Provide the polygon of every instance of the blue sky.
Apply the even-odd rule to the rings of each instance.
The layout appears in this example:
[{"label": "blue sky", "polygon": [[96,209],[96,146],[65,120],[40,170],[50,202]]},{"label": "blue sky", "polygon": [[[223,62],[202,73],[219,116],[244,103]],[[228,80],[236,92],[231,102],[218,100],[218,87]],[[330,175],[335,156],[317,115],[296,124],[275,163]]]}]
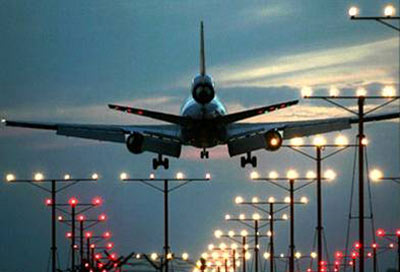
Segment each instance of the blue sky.
[{"label": "blue sky", "polygon": [[[198,71],[199,21],[205,22],[207,70],[215,79],[218,93],[230,112],[299,97],[299,90],[307,84],[321,94],[334,85],[349,95],[362,85],[372,94],[386,84],[398,85],[398,38],[395,32],[373,22],[350,22],[346,10],[353,4],[359,5],[363,15],[376,15],[387,1],[320,1],[316,0],[244,1],[181,1],[56,1],[0,1],[0,33],[2,40],[0,47],[0,115],[12,119],[89,123],[145,124],[154,121],[113,112],[107,109],[107,103],[116,102],[174,113],[178,113],[180,105],[189,94],[190,81]],[[133,251],[160,251],[162,235],[161,222],[161,196],[139,185],[123,185],[116,179],[123,170],[134,176],[147,176],[151,170],[152,154],[130,155],[124,146],[58,137],[51,133],[7,128],[0,129],[0,173],[14,172],[20,177],[27,177],[39,170],[50,176],[59,176],[67,172],[75,176],[85,176],[96,170],[102,177],[98,184],[77,186],[61,196],[64,200],[73,195],[85,201],[99,194],[106,200],[103,209],[110,217],[107,227],[115,234],[116,251],[123,254]],[[239,169],[239,158],[229,159],[225,148],[210,149],[213,160],[200,161],[197,150],[185,147],[182,160],[171,159],[172,168],[169,172],[159,171],[158,175],[170,176],[180,169],[190,176],[198,176],[210,171],[215,178],[208,184],[188,187],[173,195],[171,202],[171,244],[177,253],[187,250],[193,256],[198,256],[213,239],[212,234],[216,228],[234,228],[223,223],[224,213],[240,213],[233,205],[235,195],[266,197],[284,195],[272,187],[252,184],[248,179],[249,170]],[[49,242],[49,211],[42,205],[45,195],[32,188],[1,183],[0,189],[2,225],[0,252],[5,261],[0,264],[1,271],[23,271],[28,264],[38,271],[46,268]],[[331,252],[343,246],[348,208],[353,152],[347,151],[326,162],[338,172],[338,180],[324,187],[328,241]],[[367,126],[371,142],[368,152],[370,165],[378,165],[393,176],[398,173],[399,150],[398,146],[399,126],[396,121]],[[318,118],[346,115],[341,111],[319,102],[301,101],[300,105],[281,112],[254,118],[253,122]],[[377,226],[394,228],[400,223],[393,208],[399,206],[399,194],[391,184],[373,185]],[[286,149],[276,153],[258,152],[260,173],[275,169],[282,173],[290,167],[308,169],[314,166]],[[299,209],[298,234],[297,248],[303,252],[311,251],[315,214],[314,192],[311,188],[303,192],[311,199],[307,207]],[[286,224],[277,232],[278,252],[286,252],[287,230]],[[62,236],[66,229],[60,226],[60,241],[61,261],[65,266],[67,245]],[[394,256],[389,254],[384,264],[392,265]],[[354,137],[355,130],[344,132],[349,137]],[[26,258],[20,261],[21,249]]]}]

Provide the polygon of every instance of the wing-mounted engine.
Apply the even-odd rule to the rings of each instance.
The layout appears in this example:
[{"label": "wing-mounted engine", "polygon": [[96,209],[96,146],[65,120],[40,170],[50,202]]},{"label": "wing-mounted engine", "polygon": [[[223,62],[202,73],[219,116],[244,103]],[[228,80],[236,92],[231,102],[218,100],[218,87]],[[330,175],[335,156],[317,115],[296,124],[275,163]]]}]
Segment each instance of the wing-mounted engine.
[{"label": "wing-mounted engine", "polygon": [[283,140],[281,135],[278,131],[274,130],[271,130],[264,134],[265,144],[265,149],[269,151],[277,151],[282,145]]},{"label": "wing-mounted engine", "polygon": [[139,154],[146,151],[169,156],[175,157],[179,157],[181,152],[181,143],[174,140],[173,139],[156,137],[152,135],[148,135],[139,133],[138,132],[134,132],[127,137],[126,142],[127,147],[129,151],[135,154]]},{"label": "wing-mounted engine", "polygon": [[127,137],[126,143],[127,147],[130,152],[135,154],[139,154],[143,152],[144,137],[142,134],[138,133],[133,133]]}]

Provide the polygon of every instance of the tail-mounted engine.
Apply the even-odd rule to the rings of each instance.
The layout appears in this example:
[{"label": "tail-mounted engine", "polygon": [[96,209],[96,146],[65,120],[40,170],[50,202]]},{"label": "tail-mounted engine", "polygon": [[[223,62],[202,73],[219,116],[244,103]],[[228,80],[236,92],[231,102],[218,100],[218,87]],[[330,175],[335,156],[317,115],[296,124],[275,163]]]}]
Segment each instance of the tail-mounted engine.
[{"label": "tail-mounted engine", "polygon": [[202,76],[202,75],[196,77],[193,81],[192,88],[192,93],[193,99],[197,102],[201,104],[206,104],[210,102],[214,99],[215,95],[215,92],[213,82],[211,77],[207,75]]}]

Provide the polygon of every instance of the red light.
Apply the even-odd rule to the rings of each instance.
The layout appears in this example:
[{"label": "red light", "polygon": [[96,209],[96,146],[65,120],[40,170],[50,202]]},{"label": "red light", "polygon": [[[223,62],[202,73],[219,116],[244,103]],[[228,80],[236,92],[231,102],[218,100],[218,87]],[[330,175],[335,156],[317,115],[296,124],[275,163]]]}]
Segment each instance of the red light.
[{"label": "red light", "polygon": [[78,249],[78,245],[75,244],[73,247],[74,249]]},{"label": "red light", "polygon": [[95,244],[91,244],[90,247],[91,248],[93,249],[97,246]]},{"label": "red light", "polygon": [[101,259],[101,254],[97,253],[96,255],[95,253],[95,259]]},{"label": "red light", "polygon": [[308,267],[307,272],[312,272],[312,270],[313,269],[309,268]]},{"label": "red light", "polygon": [[339,261],[335,261],[334,263],[336,266],[340,265],[340,262]]},{"label": "red light", "polygon": [[111,237],[111,233],[108,231],[106,232],[104,232],[103,237],[106,238],[110,238]]},{"label": "red light", "polygon": [[78,200],[76,198],[72,197],[73,198],[70,198],[68,202],[71,207],[75,207],[78,203]]},{"label": "red light", "polygon": [[63,221],[64,220],[63,216],[58,216],[58,221]]},{"label": "red light", "polygon": [[109,258],[110,256],[110,259],[114,260],[117,259],[117,254],[115,253],[111,253],[113,254],[110,254]]},{"label": "red light", "polygon": [[92,232],[86,232],[85,235],[86,238],[91,238],[92,236]]},{"label": "red light", "polygon": [[326,261],[321,261],[320,264],[320,266],[325,266],[326,265]]},{"label": "red light", "polygon": [[372,248],[376,249],[378,247],[377,243],[373,243],[372,246]]},{"label": "red light", "polygon": [[93,197],[92,203],[94,206],[98,206],[102,204],[102,199],[99,197],[95,197],[94,199]]},{"label": "red light", "polygon": [[399,229],[397,230],[396,231],[396,236],[400,237],[400,229]]},{"label": "red light", "polygon": [[394,244],[392,243],[390,243],[389,246],[390,248],[394,248]]},{"label": "red light", "polygon": [[354,262],[353,261],[349,261],[349,265],[352,266],[354,265]]},{"label": "red light", "polygon": [[110,249],[114,247],[114,244],[110,242],[111,243],[107,243],[106,247],[108,248],[106,249]]},{"label": "red light", "polygon": [[343,257],[343,253],[341,251],[337,251],[335,254],[336,258],[341,259]]},{"label": "red light", "polygon": [[357,242],[354,244],[354,246],[356,249],[360,249],[361,247],[361,243]]},{"label": "red light", "polygon": [[98,218],[99,221],[105,221],[107,218],[108,217],[104,214],[100,214]]},{"label": "red light", "polygon": [[379,237],[381,237],[385,236],[385,231],[383,229],[379,229],[376,231],[376,235]]},{"label": "red light", "polygon": [[137,113],[137,114],[142,115],[143,115],[143,111],[142,110],[138,110]]},{"label": "red light", "polygon": [[72,237],[72,233],[71,232],[67,232],[66,235],[67,238],[71,238]]},{"label": "red light", "polygon": [[351,254],[351,258],[354,259],[356,259],[358,255],[357,252],[352,252]]},{"label": "red light", "polygon": [[78,218],[79,221],[83,221],[87,219],[86,218],[84,215],[79,215]]},{"label": "red light", "polygon": [[51,206],[52,204],[52,199],[47,199],[46,198],[45,203],[47,206]]}]

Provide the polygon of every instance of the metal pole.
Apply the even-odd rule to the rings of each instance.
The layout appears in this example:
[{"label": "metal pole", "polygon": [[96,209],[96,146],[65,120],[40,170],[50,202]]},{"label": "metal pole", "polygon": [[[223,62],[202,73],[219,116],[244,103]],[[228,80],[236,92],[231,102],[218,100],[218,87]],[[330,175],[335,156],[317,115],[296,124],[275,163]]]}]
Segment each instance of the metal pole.
[{"label": "metal pole", "polygon": [[398,247],[397,246],[398,260],[398,271],[400,271],[400,236],[398,236],[397,239],[397,245]]},{"label": "metal pole", "polygon": [[80,223],[80,255],[81,269],[84,269],[84,248],[83,250],[84,244],[83,246],[84,242],[83,231],[84,227],[83,224],[83,220],[81,220]]},{"label": "metal pole", "polygon": [[168,264],[169,243],[168,236],[168,191],[168,180],[164,180],[164,236],[165,242],[164,240],[165,259],[165,272],[168,272],[169,269]]},{"label": "metal pole", "polygon": [[94,267],[94,254],[95,248],[91,248],[90,265],[93,269]]},{"label": "metal pole", "polygon": [[270,208],[269,210],[270,220],[270,234],[271,232],[270,241],[270,272],[273,272],[274,270],[274,231],[274,204],[272,203],[269,204]]},{"label": "metal pole", "polygon": [[72,236],[71,246],[71,259],[72,271],[75,271],[75,206],[73,205],[71,206],[72,210],[71,214],[72,216],[72,223],[71,227],[72,231],[71,232]]},{"label": "metal pole", "polygon": [[233,266],[233,272],[236,272],[236,250],[234,249],[232,250],[233,258],[233,262],[232,260]]},{"label": "metal pole", "polygon": [[294,242],[294,180],[292,179],[289,180],[290,188],[290,246],[289,269],[290,272],[294,272],[295,267],[294,266],[294,251],[295,247]]},{"label": "metal pole", "polygon": [[364,148],[363,144],[364,134],[364,107],[365,97],[358,97],[358,109],[359,121],[358,123],[359,127],[359,131],[358,135],[359,145],[358,149],[359,153],[359,242],[361,245],[359,252],[359,271],[364,272],[364,247],[365,249],[364,238]]},{"label": "metal pole", "polygon": [[258,228],[259,230],[258,221],[259,220],[254,220],[255,238],[255,246],[254,250],[255,256],[255,272],[258,272],[259,256],[259,233]]},{"label": "metal pole", "polygon": [[56,181],[52,179],[51,184],[51,199],[52,203],[51,208],[51,239],[52,243],[51,247],[52,255],[52,272],[56,272],[56,257],[57,253],[56,240]]},{"label": "metal pole", "polygon": [[242,272],[246,272],[246,238],[244,235],[242,238],[242,264],[243,262]]},{"label": "metal pole", "polygon": [[318,271],[321,271],[322,266],[321,265],[323,256],[322,235],[323,228],[322,223],[322,187],[321,189],[322,185],[321,162],[321,151],[322,147],[317,145],[316,149],[317,153],[316,152],[317,168],[317,229],[317,257],[318,265],[317,263]]},{"label": "metal pole", "polygon": [[377,252],[376,247],[373,247],[373,271],[375,272],[379,271],[377,269]]},{"label": "metal pole", "polygon": [[226,258],[224,261],[224,272],[228,272],[228,261]]},{"label": "metal pole", "polygon": [[88,236],[87,241],[87,258],[86,262],[89,263],[90,257],[90,239]]}]

